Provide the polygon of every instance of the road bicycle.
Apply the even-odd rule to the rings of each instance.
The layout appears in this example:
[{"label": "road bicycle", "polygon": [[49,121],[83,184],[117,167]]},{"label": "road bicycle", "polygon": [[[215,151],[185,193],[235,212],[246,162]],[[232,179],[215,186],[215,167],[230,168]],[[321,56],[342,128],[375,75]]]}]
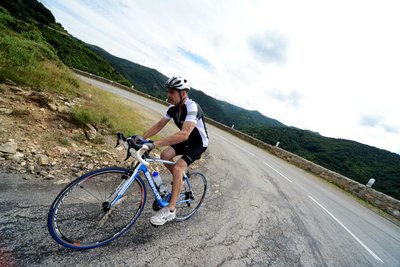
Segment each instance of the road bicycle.
[{"label": "road bicycle", "polygon": [[[163,207],[168,206],[171,194],[169,189],[165,195],[161,195],[151,176],[149,169],[153,164],[175,164],[175,163],[150,156],[150,151],[146,151],[144,145],[135,141],[135,136],[125,138],[122,133],[117,133],[117,146],[122,145],[127,151],[127,160],[131,157],[135,158],[128,168],[111,167],[95,170],[81,176],[66,186],[59,194],[51,206],[48,216],[48,229],[53,239],[60,244],[68,248],[79,249],[90,249],[107,244],[120,236],[133,226],[142,213],[147,199],[146,185],[142,177],[143,174],[154,195],[153,209],[157,211]],[[207,179],[201,172],[188,172],[183,175],[183,185],[176,206],[176,221],[180,222],[189,219],[200,207],[205,197],[207,190]]]}]

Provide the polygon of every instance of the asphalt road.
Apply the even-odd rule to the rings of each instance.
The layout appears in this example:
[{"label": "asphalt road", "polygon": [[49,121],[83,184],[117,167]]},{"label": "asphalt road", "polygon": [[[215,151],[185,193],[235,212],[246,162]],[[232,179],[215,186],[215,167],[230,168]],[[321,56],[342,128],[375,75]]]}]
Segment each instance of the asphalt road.
[{"label": "asphalt road", "polygon": [[[151,227],[148,221],[153,212],[149,201],[146,206],[145,211],[132,229],[110,244],[100,248],[84,251],[76,251],[64,248],[53,241],[47,231],[46,220],[49,207],[62,187],[53,185],[41,180],[25,180],[15,175],[0,173],[0,265],[5,266],[7,262],[19,266],[187,266],[400,266],[400,227],[383,218],[361,205],[346,193],[314,176],[275,157],[262,150],[208,124],[208,129],[211,141],[205,166],[200,170],[208,176],[209,190],[203,206],[196,215],[186,222],[168,224],[157,228]],[[165,106],[101,83],[103,88],[142,104],[159,113],[163,113]],[[90,83],[101,85],[96,80]]]}]

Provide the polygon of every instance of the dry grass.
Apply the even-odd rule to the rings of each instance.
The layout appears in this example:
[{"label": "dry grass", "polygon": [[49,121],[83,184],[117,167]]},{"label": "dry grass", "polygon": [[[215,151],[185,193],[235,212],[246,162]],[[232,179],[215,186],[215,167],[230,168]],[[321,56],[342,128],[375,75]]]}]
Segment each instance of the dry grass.
[{"label": "dry grass", "polygon": [[86,99],[89,98],[89,100],[85,100],[85,105],[77,108],[74,110],[74,114],[81,112],[88,114],[89,122],[106,125],[112,132],[120,131],[130,135],[141,133],[145,132],[145,126],[143,118],[144,114],[140,113],[131,106],[129,102],[125,101],[114,95],[92,86],[81,82],[80,93],[84,95]]}]

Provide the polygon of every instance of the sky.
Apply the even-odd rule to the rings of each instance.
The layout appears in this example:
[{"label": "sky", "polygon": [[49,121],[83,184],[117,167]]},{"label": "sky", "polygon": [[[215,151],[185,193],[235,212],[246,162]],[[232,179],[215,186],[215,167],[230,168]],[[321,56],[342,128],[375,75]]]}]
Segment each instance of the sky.
[{"label": "sky", "polygon": [[351,140],[400,154],[400,103],[394,92],[400,89],[400,15],[400,3],[396,0],[305,0],[301,1],[243,0],[170,0],[166,1],[146,0],[40,0],[70,34],[87,43],[99,46],[114,55],[157,70],[167,76],[182,76],[188,79],[193,87],[211,96],[250,110],[257,110],[266,116],[278,120],[286,125],[317,132],[324,136]]}]

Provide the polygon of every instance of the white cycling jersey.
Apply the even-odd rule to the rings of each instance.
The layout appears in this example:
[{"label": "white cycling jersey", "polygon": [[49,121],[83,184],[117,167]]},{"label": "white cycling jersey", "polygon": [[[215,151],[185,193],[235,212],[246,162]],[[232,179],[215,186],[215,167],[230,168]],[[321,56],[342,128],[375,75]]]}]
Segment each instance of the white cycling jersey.
[{"label": "white cycling jersey", "polygon": [[178,128],[182,130],[183,122],[188,121],[196,123],[196,127],[192,132],[189,137],[188,142],[193,143],[197,143],[203,147],[207,147],[209,142],[206,126],[204,121],[203,112],[200,106],[194,101],[188,98],[187,98],[181,109],[179,107],[172,105],[169,106],[167,111],[164,117],[169,120],[173,119]]}]

